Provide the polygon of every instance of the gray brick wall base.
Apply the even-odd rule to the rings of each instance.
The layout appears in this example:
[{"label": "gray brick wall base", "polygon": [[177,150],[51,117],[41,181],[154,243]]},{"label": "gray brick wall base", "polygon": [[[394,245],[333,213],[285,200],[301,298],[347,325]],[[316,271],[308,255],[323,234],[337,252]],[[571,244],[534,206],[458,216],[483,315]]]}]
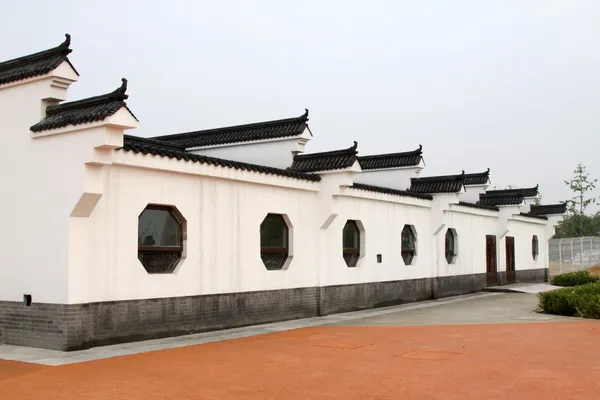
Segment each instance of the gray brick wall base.
[{"label": "gray brick wall base", "polygon": [[518,270],[516,272],[516,283],[528,283],[549,282],[549,268],[542,268],[540,269]]},{"label": "gray brick wall base", "polygon": [[[476,292],[486,286],[486,274],[475,274],[410,280],[364,283],[360,284],[235,293],[195,296],[74,304],[56,304],[32,303],[30,307],[18,302],[0,301],[0,343],[20,345],[67,351],[117,343],[151,339],[309,317],[386,306]],[[545,270],[531,270],[536,272],[520,271],[523,279],[539,279]]]}]

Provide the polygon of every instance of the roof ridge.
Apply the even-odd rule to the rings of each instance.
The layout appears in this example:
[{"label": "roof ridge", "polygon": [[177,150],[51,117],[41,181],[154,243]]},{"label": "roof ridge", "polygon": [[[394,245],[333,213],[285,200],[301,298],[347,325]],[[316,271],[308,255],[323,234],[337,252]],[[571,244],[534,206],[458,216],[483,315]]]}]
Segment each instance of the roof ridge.
[{"label": "roof ridge", "polygon": [[429,194],[424,194],[408,191],[410,190],[404,190],[385,187],[373,185],[358,183],[354,182],[352,186],[347,187],[352,188],[358,190],[363,190],[381,193],[395,195],[417,198],[427,200],[431,200],[434,198]]},{"label": "roof ridge", "polygon": [[457,180],[464,180],[465,174],[464,169],[461,174],[447,175],[433,176],[427,177],[411,178],[411,181],[430,182],[440,181]]},{"label": "roof ridge", "polygon": [[48,106],[46,110],[46,115],[51,115],[58,112],[85,107],[96,104],[114,101],[124,101],[129,97],[126,93],[128,80],[122,77],[122,83],[120,87],[109,93],[91,97],[75,101],[62,103],[54,105]]},{"label": "roof ridge", "polygon": [[486,191],[486,193],[495,194],[500,194],[509,193],[514,195],[515,194],[521,193],[522,194],[529,191],[534,191],[537,193],[539,190],[539,184],[535,185],[537,186],[525,188],[503,189],[494,190]]},{"label": "roof ridge", "polygon": [[296,171],[291,171],[279,168],[225,159],[209,156],[191,153],[183,150],[177,150],[170,148],[152,144],[130,143],[124,143],[124,146],[116,150],[131,151],[135,153],[149,154],[181,160],[196,162],[228,168],[240,169],[255,172],[275,175],[316,182],[321,180],[320,175]]},{"label": "roof ridge", "polygon": [[368,159],[383,158],[395,156],[403,156],[414,155],[418,155],[422,154],[422,145],[419,145],[419,148],[415,150],[407,151],[403,152],[389,153],[378,154],[363,156],[359,156],[360,159]]},{"label": "roof ridge", "polygon": [[18,66],[19,64],[28,62],[52,55],[57,54],[61,54],[65,57],[73,51],[69,47],[71,42],[71,38],[70,34],[66,33],[65,36],[65,40],[59,45],[55,47],[45,50],[9,60],[0,63],[0,68],[7,67]]},{"label": "roof ridge", "polygon": [[469,177],[484,176],[489,176],[490,170],[490,168],[487,168],[487,170],[483,172],[475,173],[468,173],[464,174],[465,177]]},{"label": "roof ridge", "polygon": [[219,131],[238,130],[246,128],[263,127],[267,126],[294,123],[294,122],[298,123],[302,122],[306,123],[308,120],[309,111],[306,107],[304,112],[301,116],[297,117],[266,121],[230,126],[185,132],[184,133],[161,135],[153,137],[155,139],[171,139],[182,138],[206,135],[221,132]]},{"label": "roof ridge", "polygon": [[345,149],[314,153],[302,154],[298,154],[294,156],[294,159],[303,159],[301,160],[307,159],[325,157],[329,156],[346,155],[355,155],[358,153],[357,150],[358,142],[355,140],[353,146]]},{"label": "roof ridge", "polygon": [[135,142],[155,146],[159,146],[168,149],[176,150],[185,152],[185,146],[166,142],[159,141],[154,139],[141,137],[132,135],[124,134],[124,143],[130,143]]},{"label": "roof ridge", "polygon": [[499,211],[499,209],[497,206],[480,204],[462,201],[459,201],[457,204],[461,206],[468,207],[485,209],[495,211]]},{"label": "roof ridge", "polygon": [[479,196],[481,198],[490,198],[515,197],[523,197],[525,196],[521,193],[490,193],[487,191],[484,193],[480,193]]}]

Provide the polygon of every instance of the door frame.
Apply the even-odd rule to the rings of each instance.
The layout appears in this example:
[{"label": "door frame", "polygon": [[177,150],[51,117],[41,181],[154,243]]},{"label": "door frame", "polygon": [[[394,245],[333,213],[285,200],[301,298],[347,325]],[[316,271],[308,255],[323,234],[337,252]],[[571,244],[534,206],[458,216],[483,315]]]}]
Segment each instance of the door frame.
[{"label": "door frame", "polygon": [[515,260],[515,242],[514,237],[510,236],[506,236],[505,240],[506,272],[506,284],[516,283]]},{"label": "door frame", "polygon": [[497,268],[497,239],[495,235],[486,235],[486,282],[488,286],[498,285]]}]

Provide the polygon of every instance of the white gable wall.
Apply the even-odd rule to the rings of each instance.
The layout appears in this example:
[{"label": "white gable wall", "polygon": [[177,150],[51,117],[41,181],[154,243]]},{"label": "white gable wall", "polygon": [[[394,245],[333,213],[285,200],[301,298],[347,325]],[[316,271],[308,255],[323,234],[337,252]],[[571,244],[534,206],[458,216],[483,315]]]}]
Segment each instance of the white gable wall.
[{"label": "white gable wall", "polygon": [[487,185],[471,185],[467,186],[464,186],[464,192],[460,192],[460,200],[464,202],[475,203],[479,200],[479,194],[484,193],[487,188]]},{"label": "white gable wall", "polygon": [[[29,127],[41,120],[45,107],[41,100],[45,98],[64,99],[67,91],[52,84],[60,78],[51,74],[46,76],[0,86],[0,109],[2,113],[0,120],[0,145],[5,150],[0,160],[3,189],[2,203],[4,211],[3,220],[4,229],[0,242],[0,252],[4,255],[0,268],[0,291],[3,300],[22,301],[24,294],[33,294],[33,301],[62,303],[67,301],[68,217],[83,188],[83,159],[89,152],[89,141],[81,135],[55,137],[50,140],[42,139],[33,140]],[[62,82],[73,82],[77,77],[71,68],[60,77]]]},{"label": "white gable wall", "polygon": [[422,169],[422,167],[403,167],[405,168],[400,168],[380,170],[363,170],[361,174],[357,176],[354,181],[357,183],[367,184],[375,186],[386,187],[401,190],[407,190],[411,184],[410,179],[418,177],[419,173]]},{"label": "white gable wall", "polygon": [[189,150],[191,153],[232,160],[280,168],[284,169],[292,165],[294,152],[303,152],[306,142],[311,138],[307,128],[303,134],[289,138],[281,138],[270,140],[228,144],[224,145],[204,147]]}]

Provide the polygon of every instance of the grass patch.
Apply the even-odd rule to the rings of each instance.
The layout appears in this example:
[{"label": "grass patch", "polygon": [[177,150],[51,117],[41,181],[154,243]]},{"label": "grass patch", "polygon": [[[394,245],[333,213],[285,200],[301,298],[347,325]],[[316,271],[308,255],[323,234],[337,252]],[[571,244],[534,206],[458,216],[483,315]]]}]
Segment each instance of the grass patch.
[{"label": "grass patch", "polygon": [[586,318],[600,319],[600,281],[587,284],[559,289],[538,294],[539,304],[539,309],[545,313],[566,316],[576,316]]},{"label": "grass patch", "polygon": [[576,271],[578,272],[564,273],[566,274],[557,275],[551,278],[551,284],[556,286],[560,286],[571,287],[596,282],[600,279],[600,277],[592,275],[587,271]]}]

